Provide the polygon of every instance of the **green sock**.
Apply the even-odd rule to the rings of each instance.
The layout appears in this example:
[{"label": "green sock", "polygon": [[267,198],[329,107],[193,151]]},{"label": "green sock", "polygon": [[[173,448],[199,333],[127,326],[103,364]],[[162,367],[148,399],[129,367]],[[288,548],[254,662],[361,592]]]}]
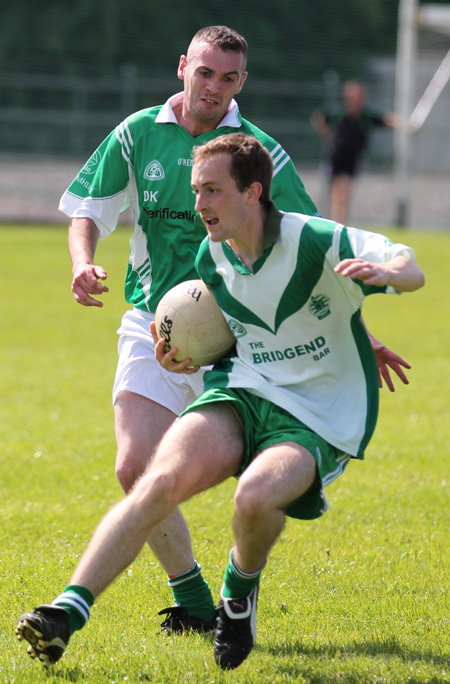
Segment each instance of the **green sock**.
[{"label": "green sock", "polygon": [[256,573],[245,573],[238,567],[234,559],[233,552],[231,550],[229,561],[224,576],[224,582],[221,593],[223,598],[243,598],[249,595],[255,586],[259,585],[260,576],[265,565],[265,563]]},{"label": "green sock", "polygon": [[186,609],[189,615],[193,615],[207,621],[213,621],[215,617],[215,606],[211,591],[207,583],[202,576],[201,571],[201,566],[196,562],[194,566],[188,571],[180,575],[168,578],[168,583],[172,590],[175,603]]},{"label": "green sock", "polygon": [[57,606],[64,608],[68,612],[71,636],[75,630],[79,630],[84,626],[89,618],[90,613],[90,609],[94,602],[94,597],[88,589],[80,585],[69,585],[64,588],[63,593],[58,596],[51,604]]}]

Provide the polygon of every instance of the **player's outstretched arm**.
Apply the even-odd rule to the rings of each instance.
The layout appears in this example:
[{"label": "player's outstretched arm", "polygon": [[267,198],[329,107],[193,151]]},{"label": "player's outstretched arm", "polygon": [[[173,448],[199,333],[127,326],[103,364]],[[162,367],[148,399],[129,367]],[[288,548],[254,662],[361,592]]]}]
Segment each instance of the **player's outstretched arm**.
[{"label": "player's outstretched arm", "polygon": [[98,228],[90,218],[71,218],[69,226],[69,253],[71,258],[73,278],[72,283],[72,291],[77,302],[85,306],[93,306],[102,307],[103,303],[90,295],[101,295],[109,290],[101,281],[107,279],[107,274],[103,267],[94,265],[93,260],[100,235]]},{"label": "player's outstretched arm", "polygon": [[420,267],[411,260],[403,256],[396,256],[391,260],[384,263],[373,263],[360,258],[345,259],[337,264],[335,268],[335,272],[347,277],[354,279],[362,280],[366,285],[379,286],[379,287],[390,286],[401,292],[412,292],[424,286],[425,282],[425,278],[423,272]]}]

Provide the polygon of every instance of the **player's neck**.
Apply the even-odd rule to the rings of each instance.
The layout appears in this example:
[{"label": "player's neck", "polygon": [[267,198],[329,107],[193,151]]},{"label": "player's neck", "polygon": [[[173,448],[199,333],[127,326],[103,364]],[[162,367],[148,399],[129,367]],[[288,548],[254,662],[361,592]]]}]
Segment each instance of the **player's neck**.
[{"label": "player's neck", "polygon": [[213,130],[217,127],[219,121],[208,121],[204,122],[199,120],[187,111],[184,111],[183,104],[181,103],[175,106],[173,110],[179,125],[183,128],[193,137],[197,137]]},{"label": "player's neck", "polygon": [[267,213],[265,209],[259,204],[256,211],[250,218],[247,224],[235,236],[227,241],[230,246],[249,270],[253,272],[253,264],[264,253],[264,229]]}]

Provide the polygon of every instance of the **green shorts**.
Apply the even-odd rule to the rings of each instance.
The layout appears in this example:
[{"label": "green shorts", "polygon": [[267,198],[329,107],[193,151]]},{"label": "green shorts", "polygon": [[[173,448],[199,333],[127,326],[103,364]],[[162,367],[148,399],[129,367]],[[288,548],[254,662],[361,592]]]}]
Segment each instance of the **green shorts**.
[{"label": "green shorts", "polygon": [[311,452],[317,463],[318,477],[314,485],[304,494],[288,506],[285,511],[288,516],[301,519],[312,519],[320,517],[329,507],[323,488],[343,473],[351,457],[330,444],[287,411],[269,401],[242,389],[222,388],[213,388],[203,392],[181,415],[194,410],[201,410],[202,406],[223,401],[227,401],[236,413],[243,427],[245,436],[245,449],[240,470],[234,475],[239,476],[259,453],[270,446],[279,443],[289,441],[300,444]]}]

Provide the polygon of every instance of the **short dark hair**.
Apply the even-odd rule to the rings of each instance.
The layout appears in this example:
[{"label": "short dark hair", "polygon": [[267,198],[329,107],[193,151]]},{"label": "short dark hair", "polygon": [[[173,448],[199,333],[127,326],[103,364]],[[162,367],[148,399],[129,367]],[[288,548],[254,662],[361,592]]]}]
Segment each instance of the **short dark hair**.
[{"label": "short dark hair", "polygon": [[233,133],[220,136],[202,145],[194,147],[193,152],[194,164],[215,154],[226,153],[231,156],[230,173],[234,179],[240,192],[242,192],[256,181],[262,184],[262,190],[260,202],[266,206],[271,200],[271,183],[273,172],[273,164],[271,156],[267,150],[255,137],[240,133]]},{"label": "short dark hair", "polygon": [[247,60],[248,46],[246,39],[234,30],[226,26],[217,25],[215,26],[208,26],[201,29],[195,34],[191,42],[191,44],[195,42],[206,42],[224,51],[228,51],[242,53]]}]

